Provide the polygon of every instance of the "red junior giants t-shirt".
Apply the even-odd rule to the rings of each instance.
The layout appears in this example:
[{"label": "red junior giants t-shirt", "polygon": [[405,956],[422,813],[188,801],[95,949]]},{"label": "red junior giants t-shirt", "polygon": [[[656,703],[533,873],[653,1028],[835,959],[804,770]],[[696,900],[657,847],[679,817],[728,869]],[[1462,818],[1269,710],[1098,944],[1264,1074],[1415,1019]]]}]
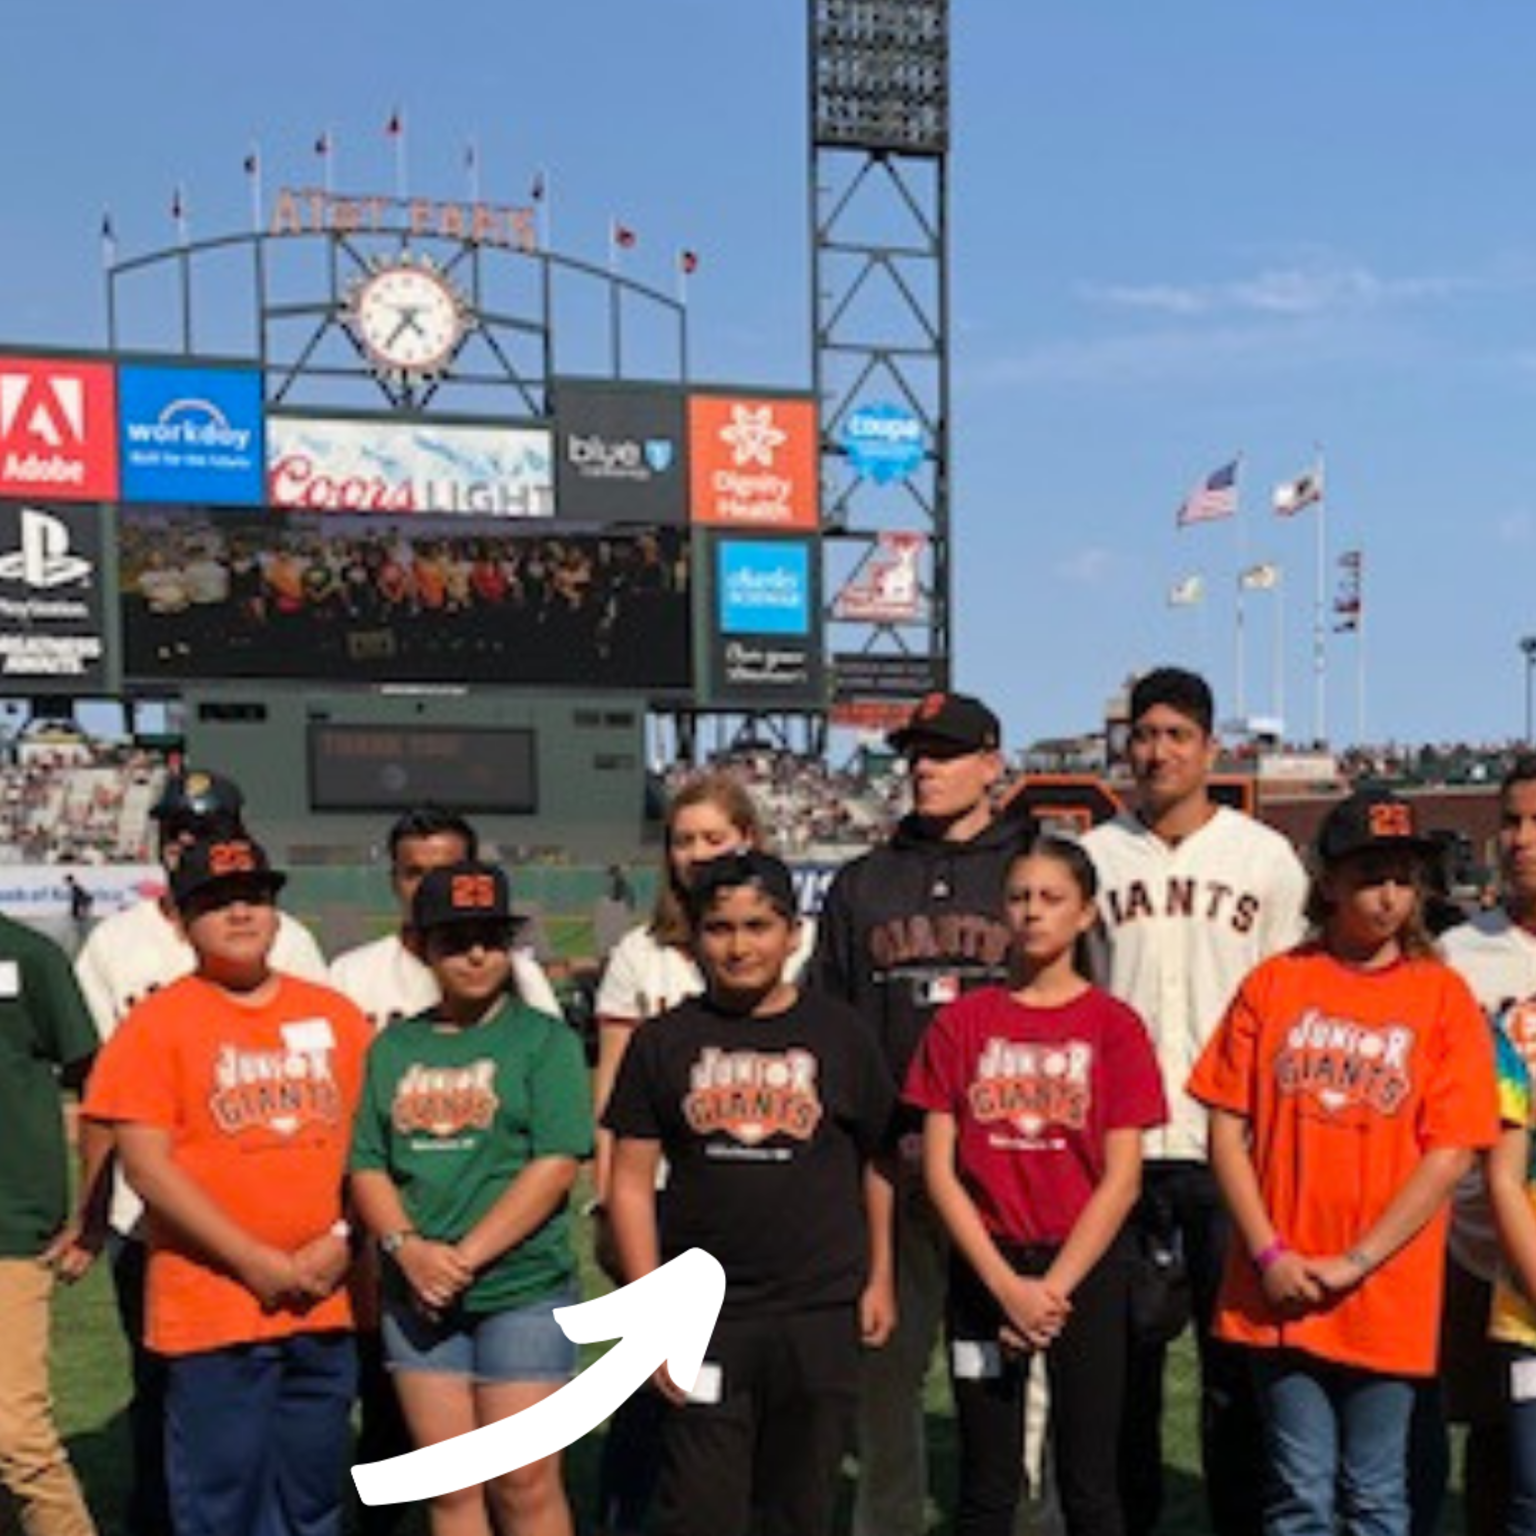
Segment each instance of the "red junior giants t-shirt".
[{"label": "red junior giants t-shirt", "polygon": [[992,1236],[1015,1243],[1056,1244],[1064,1242],[1104,1172],[1104,1141],[1109,1130],[1161,1126],[1168,1117],[1161,1077],[1145,1026],[1132,1009],[1095,987],[1062,1006],[1045,1008],[1021,1004],[1003,987],[976,990],[940,1011],[925,1034],[907,1076],[903,1098],[920,1109],[953,1114],[957,1128],[957,1172]]}]

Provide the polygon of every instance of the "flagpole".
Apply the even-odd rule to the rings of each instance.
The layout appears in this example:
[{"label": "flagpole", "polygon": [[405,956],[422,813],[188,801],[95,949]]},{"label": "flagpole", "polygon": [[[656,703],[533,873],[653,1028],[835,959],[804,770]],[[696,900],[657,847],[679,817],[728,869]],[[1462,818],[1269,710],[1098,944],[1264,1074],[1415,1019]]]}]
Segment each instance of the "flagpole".
[{"label": "flagpole", "polygon": [[397,199],[403,204],[408,200],[408,179],[406,141],[406,123],[404,114],[397,108],[390,121],[393,130],[396,192]]},{"label": "flagpole", "polygon": [[1356,580],[1357,605],[1355,638],[1356,644],[1356,746],[1363,746],[1366,740],[1365,731],[1366,709],[1366,674],[1365,619],[1363,550],[1362,549]]},{"label": "flagpole", "polygon": [[1234,523],[1238,554],[1235,602],[1235,717],[1241,722],[1246,722],[1247,714],[1245,664],[1245,590],[1243,576],[1246,565],[1246,550],[1240,499],[1234,509]]},{"label": "flagpole", "polygon": [[263,209],[261,161],[259,144],[254,139],[246,162],[251,199],[252,229],[253,233],[261,233],[263,221],[262,217]]},{"label": "flagpole", "polygon": [[1284,738],[1285,700],[1284,633],[1284,600],[1286,593],[1284,574],[1282,570],[1272,591],[1275,607],[1273,675],[1274,679],[1274,714],[1281,727],[1282,745]]},{"label": "flagpole", "polygon": [[1326,742],[1326,589],[1327,577],[1326,552],[1326,522],[1327,486],[1321,449],[1315,456],[1319,490],[1315,531],[1316,545],[1315,555],[1316,573],[1313,636],[1314,707],[1313,712],[1313,734],[1315,746],[1322,747]]},{"label": "flagpole", "polygon": [[472,204],[479,204],[481,197],[481,188],[478,143],[471,137],[466,149],[466,167],[469,199]]}]

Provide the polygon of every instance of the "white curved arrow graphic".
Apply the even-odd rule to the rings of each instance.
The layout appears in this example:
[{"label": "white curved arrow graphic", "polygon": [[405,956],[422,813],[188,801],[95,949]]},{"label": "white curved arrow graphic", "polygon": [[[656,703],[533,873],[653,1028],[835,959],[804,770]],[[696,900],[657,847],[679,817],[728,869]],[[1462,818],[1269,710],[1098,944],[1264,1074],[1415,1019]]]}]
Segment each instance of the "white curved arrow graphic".
[{"label": "white curved arrow graphic", "polygon": [[587,1302],[554,1310],[554,1317],[568,1338],[579,1344],[618,1338],[621,1342],[551,1396],[503,1420],[414,1452],[351,1468],[362,1503],[380,1505],[437,1497],[486,1481],[559,1451],[596,1427],[648,1379],[664,1360],[674,1382],[691,1386],[696,1379],[724,1297],[725,1274],[717,1259],[700,1248],[686,1251],[640,1280]]}]

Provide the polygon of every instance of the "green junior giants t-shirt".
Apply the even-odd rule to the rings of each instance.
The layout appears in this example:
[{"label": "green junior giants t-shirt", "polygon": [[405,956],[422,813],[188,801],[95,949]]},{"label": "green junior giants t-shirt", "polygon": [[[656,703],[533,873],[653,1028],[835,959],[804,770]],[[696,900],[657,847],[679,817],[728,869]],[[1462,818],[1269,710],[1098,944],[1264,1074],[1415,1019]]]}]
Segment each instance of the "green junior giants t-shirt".
[{"label": "green junior giants t-shirt", "polygon": [[67,958],[52,941],[9,919],[0,916],[0,1168],[0,1258],[36,1257],[59,1230],[68,1211],[67,1159],[58,1070],[92,1056],[99,1041]]},{"label": "green junior giants t-shirt", "polygon": [[[531,1161],[547,1156],[589,1157],[592,1151],[593,1127],[586,1065],[578,1037],[565,1023],[511,1001],[490,1018],[466,1029],[452,1026],[428,1014],[388,1026],[369,1049],[363,1098],[354,1127],[351,1168],[388,1173],[399,1191],[412,1226],[427,1239],[456,1243],[472,1229]],[[484,1313],[532,1302],[564,1287],[575,1272],[568,1211],[564,1205],[526,1238],[479,1273],[461,1301],[467,1312]],[[390,1295],[403,1295],[406,1282],[392,1263],[384,1276]]]}]

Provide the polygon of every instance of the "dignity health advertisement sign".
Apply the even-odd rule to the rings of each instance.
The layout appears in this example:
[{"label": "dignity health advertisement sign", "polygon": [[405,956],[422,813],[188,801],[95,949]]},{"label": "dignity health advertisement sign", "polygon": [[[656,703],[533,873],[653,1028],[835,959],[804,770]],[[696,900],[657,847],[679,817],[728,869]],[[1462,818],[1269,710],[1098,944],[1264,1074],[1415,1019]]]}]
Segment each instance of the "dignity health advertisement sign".
[{"label": "dignity health advertisement sign", "polygon": [[130,501],[259,506],[263,500],[262,389],[260,375],[252,370],[125,366],[118,373],[119,456],[123,498]]},{"label": "dignity health advertisement sign", "polygon": [[267,425],[268,502],[281,508],[362,513],[422,513],[514,518],[552,518],[555,511],[552,436],[548,428],[537,426],[474,426],[382,420],[269,417]]}]

